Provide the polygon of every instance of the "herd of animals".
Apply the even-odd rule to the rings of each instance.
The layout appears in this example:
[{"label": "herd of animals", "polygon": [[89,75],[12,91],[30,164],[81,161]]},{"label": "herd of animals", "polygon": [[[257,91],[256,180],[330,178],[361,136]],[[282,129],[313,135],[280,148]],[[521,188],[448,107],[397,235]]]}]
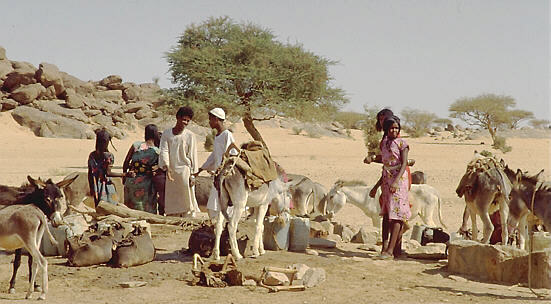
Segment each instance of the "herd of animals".
[{"label": "herd of animals", "polygon": [[[238,259],[242,257],[238,249],[235,232],[242,214],[248,206],[256,220],[256,229],[253,241],[253,255],[260,255],[264,253],[262,237],[263,218],[266,213],[277,214],[292,206],[292,213],[301,216],[321,214],[331,218],[348,203],[357,206],[371,219],[375,227],[380,226],[380,209],[379,200],[380,190],[374,198],[369,197],[370,187],[357,183],[338,181],[327,192],[325,187],[302,175],[280,173],[280,177],[252,191],[247,188],[243,177],[237,169],[230,167],[217,177],[223,191],[221,206],[227,209],[229,199],[233,204],[233,211],[230,216],[226,209],[222,209],[227,222],[232,255]],[[474,159],[468,164],[466,172],[460,181],[456,191],[459,197],[464,197],[466,204],[461,231],[467,230],[468,218],[475,219],[478,214],[484,225],[482,243],[488,243],[494,227],[489,215],[497,210],[500,214],[502,227],[518,227],[520,234],[518,246],[525,249],[528,229],[539,221],[547,232],[551,227],[551,184],[542,179],[542,171],[532,177],[519,170],[513,171],[502,161],[490,161],[476,153]],[[23,248],[30,254],[29,263],[30,268],[29,289],[25,297],[29,298],[34,290],[37,271],[41,270],[42,284],[39,299],[45,299],[48,290],[47,261],[38,249],[45,231],[53,244],[57,243],[48,229],[47,218],[55,226],[61,222],[63,204],[77,205],[83,202],[89,194],[86,173],[74,173],[57,183],[28,177],[29,184],[20,187],[0,186],[0,248],[16,252],[14,271],[10,285],[10,291],[14,291],[15,277]],[[424,182],[424,173],[414,171],[410,197],[413,222],[418,216],[427,226],[436,227],[433,217],[437,211],[440,226],[445,227],[441,213],[441,199],[437,190]],[[198,177],[196,184],[196,196],[200,207],[205,208],[213,181],[207,177]],[[217,239],[213,252],[213,258],[220,259],[219,242],[223,222],[219,221],[216,228]],[[472,220],[472,238],[478,240],[476,220]],[[508,229],[502,229],[502,244],[508,244]]]}]

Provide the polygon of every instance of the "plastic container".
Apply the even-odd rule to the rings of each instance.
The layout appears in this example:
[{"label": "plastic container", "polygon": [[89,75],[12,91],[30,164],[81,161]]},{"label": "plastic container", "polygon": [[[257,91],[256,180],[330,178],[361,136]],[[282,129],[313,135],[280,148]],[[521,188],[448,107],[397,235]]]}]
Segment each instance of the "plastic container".
[{"label": "plastic container", "polygon": [[420,245],[422,241],[423,232],[427,227],[423,225],[414,225],[412,229],[410,240],[416,240]]},{"label": "plastic container", "polygon": [[284,213],[283,215],[277,216],[269,216],[264,218],[264,229],[263,238],[264,248],[268,250],[272,250],[276,251],[281,250],[289,250],[289,238],[290,222],[290,218],[288,214]]},{"label": "plastic container", "polygon": [[309,244],[310,228],[310,218],[295,217],[291,217],[290,221],[289,244],[289,250],[292,251],[300,251],[300,252],[304,251],[308,248]]}]

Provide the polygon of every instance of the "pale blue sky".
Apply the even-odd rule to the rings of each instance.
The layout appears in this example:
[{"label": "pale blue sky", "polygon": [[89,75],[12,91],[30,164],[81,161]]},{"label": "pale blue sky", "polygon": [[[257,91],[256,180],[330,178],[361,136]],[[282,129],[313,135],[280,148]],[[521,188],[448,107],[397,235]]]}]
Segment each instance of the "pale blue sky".
[{"label": "pale blue sky", "polygon": [[172,86],[164,53],[176,44],[178,37],[189,24],[201,22],[209,17],[226,15],[237,21],[249,21],[271,29],[280,41],[301,42],[306,49],[340,63],[330,69],[335,85],[345,90],[351,102],[345,109],[362,111],[364,104],[390,107],[398,113],[406,107],[429,111],[447,118],[449,105],[461,97],[490,93],[510,95],[517,101],[517,108],[533,111],[537,118],[550,118],[549,2],[544,0],[518,1],[443,0],[401,1],[209,1],[0,1],[2,16],[0,20],[0,45],[6,48],[8,59],[33,63],[47,62],[55,64],[62,70],[83,80],[98,80],[110,74],[122,75],[124,81],[151,82],[153,77],[159,77],[161,87]]}]

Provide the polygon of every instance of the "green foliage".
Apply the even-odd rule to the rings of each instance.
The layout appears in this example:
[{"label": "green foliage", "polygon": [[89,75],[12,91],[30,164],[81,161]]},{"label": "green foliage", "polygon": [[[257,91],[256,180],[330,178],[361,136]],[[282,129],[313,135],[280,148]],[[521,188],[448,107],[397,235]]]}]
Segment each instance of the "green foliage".
[{"label": "green foliage", "polygon": [[533,119],[529,122],[532,127],[538,129],[542,129],[550,125],[551,123],[549,120],[545,119]]},{"label": "green foliage", "polygon": [[340,123],[347,129],[356,129],[357,127],[358,122],[360,125],[366,123],[366,119],[367,119],[366,115],[362,113],[352,112],[342,112],[340,111],[336,113],[334,120]]},{"label": "green foliage", "polygon": [[473,98],[467,97],[459,99],[449,106],[449,111],[451,112],[450,117],[455,118],[459,118],[468,124],[481,127],[489,131],[491,137],[496,145],[496,134],[500,126],[508,126],[515,125],[521,120],[527,118],[532,113],[525,111],[515,110],[511,110],[516,104],[513,98],[509,96],[501,96],[493,94],[484,94]]},{"label": "green foliage", "polygon": [[494,149],[502,151],[504,153],[506,153],[512,151],[512,147],[506,145],[506,138],[501,136],[498,136],[496,135],[492,146]]},{"label": "green foliage", "polygon": [[533,118],[534,116],[532,112],[523,110],[512,110],[508,112],[509,116],[509,122],[508,127],[511,129],[517,129],[520,122],[521,121],[527,119]]},{"label": "green foliage", "polygon": [[216,135],[216,130],[212,129],[210,133],[206,135],[204,145],[204,149],[209,152],[211,152],[213,151],[214,139]]},{"label": "green foliage", "polygon": [[489,152],[491,151],[484,150],[480,152],[480,156],[481,155],[485,157],[494,157],[493,153]]},{"label": "green foliage", "polygon": [[197,112],[206,110],[215,106],[222,107],[229,113],[243,118],[247,129],[253,137],[261,135],[251,133],[251,128],[256,129],[252,123],[254,119],[253,114],[263,113],[282,114],[287,116],[301,118],[306,115],[323,119],[334,113],[348,101],[341,89],[332,87],[328,69],[334,62],[305,50],[301,45],[278,42],[270,30],[250,23],[237,23],[228,17],[209,18],[202,23],[189,25],[180,37],[177,44],[166,54],[173,83],[179,86],[168,91],[167,103],[174,105],[186,104],[192,106]]},{"label": "green foliage", "polygon": [[297,135],[301,135],[300,134],[303,130],[303,128],[297,126],[293,126],[295,127],[292,127],[293,134]]},{"label": "green foliage", "polygon": [[375,107],[370,107],[366,105],[364,109],[366,117],[366,122],[363,127],[364,138],[365,140],[365,144],[370,154],[376,154],[374,155],[380,154],[380,149],[379,144],[382,137],[381,133],[376,130],[375,126],[376,120],[376,116],[379,110]]},{"label": "green foliage", "polygon": [[417,110],[415,109],[405,108],[401,113],[403,121],[401,124],[404,129],[413,137],[420,137],[428,132],[433,122],[437,117],[435,114],[425,111]]},{"label": "green foliage", "polygon": [[321,136],[321,135],[318,131],[313,128],[307,128],[306,131],[307,136],[311,138],[320,138]]}]

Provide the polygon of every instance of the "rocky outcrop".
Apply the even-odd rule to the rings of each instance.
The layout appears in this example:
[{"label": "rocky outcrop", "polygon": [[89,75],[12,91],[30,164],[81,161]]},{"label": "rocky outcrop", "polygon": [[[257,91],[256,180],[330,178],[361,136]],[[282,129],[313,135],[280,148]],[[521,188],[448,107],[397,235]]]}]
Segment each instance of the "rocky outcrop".
[{"label": "rocky outcrop", "polygon": [[37,136],[49,137],[94,138],[93,130],[100,128],[106,128],[117,138],[125,137],[127,129],[133,129],[136,124],[159,123],[161,114],[155,109],[164,102],[159,93],[160,87],[155,84],[136,84],[129,82],[124,82],[119,75],[110,75],[98,81],[84,81],[63,71],[53,64],[42,62],[37,68],[31,63],[7,60],[6,50],[0,46],[0,111],[12,111],[12,115],[18,123],[31,129]]}]

